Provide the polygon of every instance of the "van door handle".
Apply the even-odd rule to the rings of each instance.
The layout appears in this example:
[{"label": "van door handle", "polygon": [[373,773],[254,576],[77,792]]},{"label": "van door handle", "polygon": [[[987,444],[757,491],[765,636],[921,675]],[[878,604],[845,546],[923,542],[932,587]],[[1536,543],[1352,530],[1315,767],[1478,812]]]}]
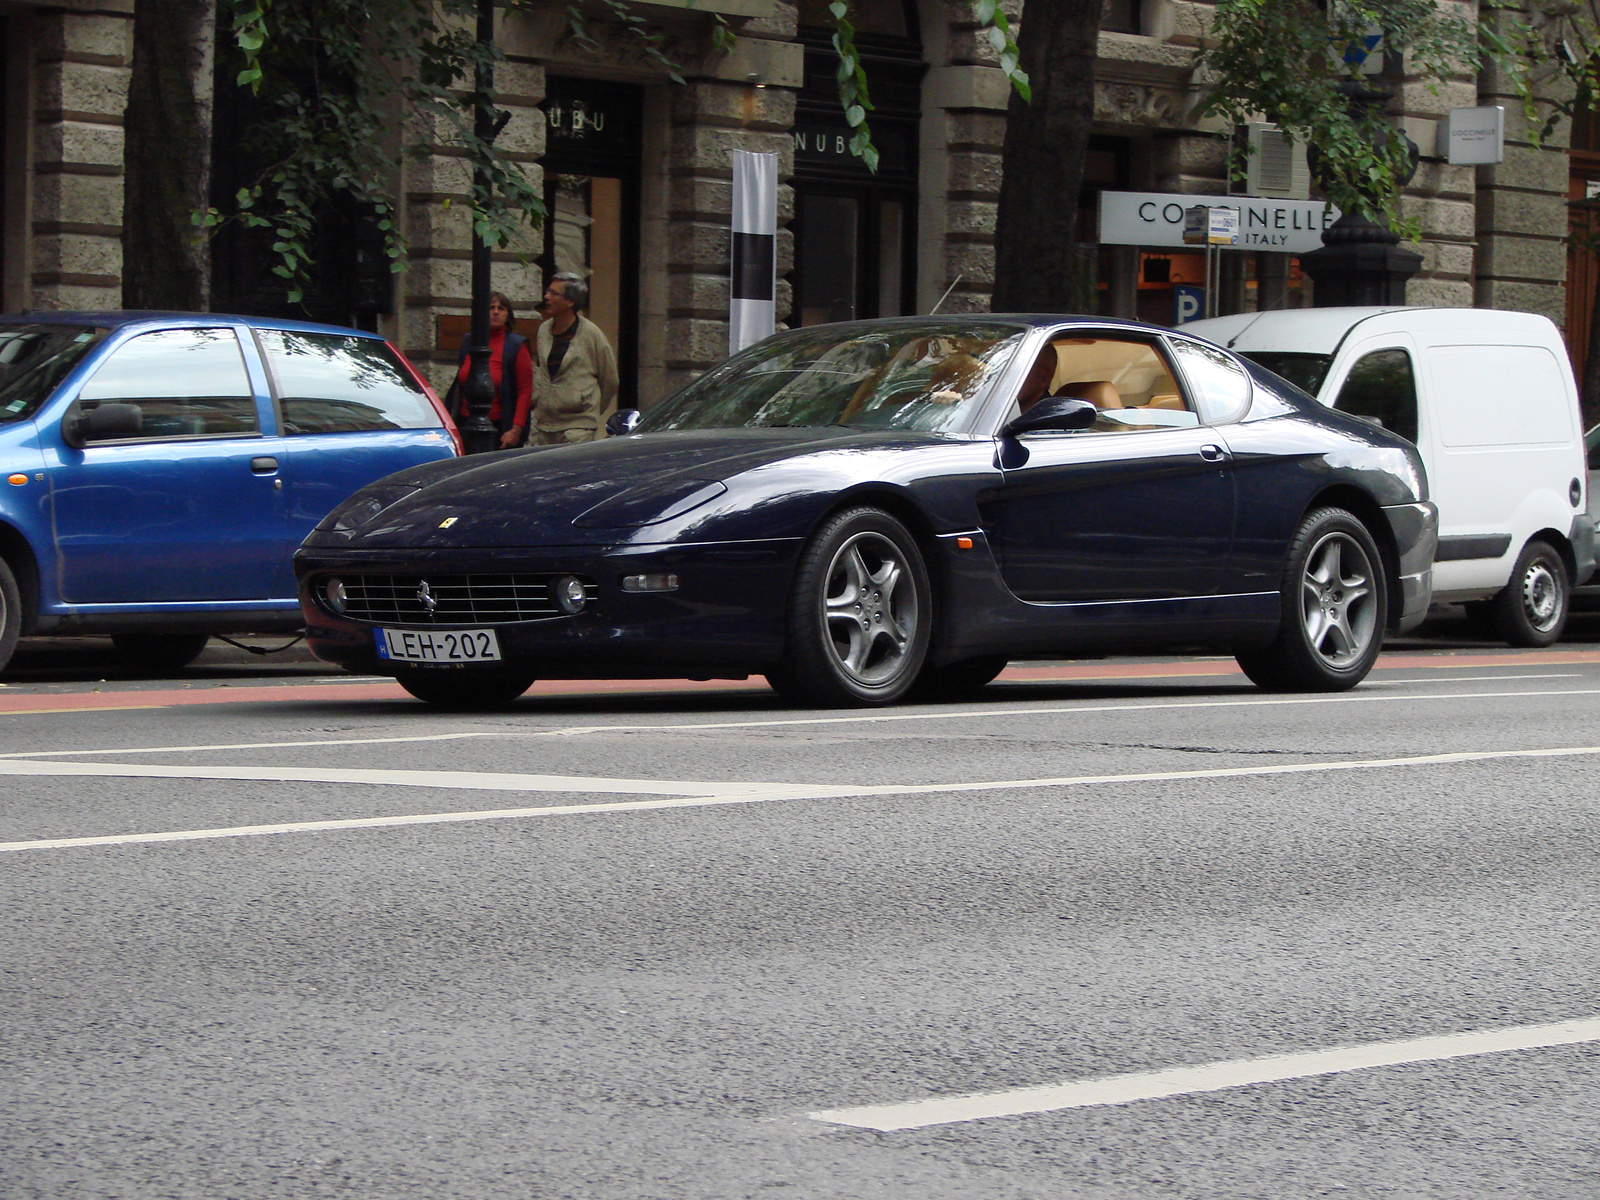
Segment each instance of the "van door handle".
[{"label": "van door handle", "polygon": [[1229,454],[1223,447],[1213,444],[1208,444],[1200,446],[1199,453],[1202,458],[1209,462],[1225,462],[1230,458]]},{"label": "van door handle", "polygon": [[271,456],[260,456],[252,458],[250,465],[252,472],[258,474],[269,474],[277,471],[279,465],[277,459]]}]

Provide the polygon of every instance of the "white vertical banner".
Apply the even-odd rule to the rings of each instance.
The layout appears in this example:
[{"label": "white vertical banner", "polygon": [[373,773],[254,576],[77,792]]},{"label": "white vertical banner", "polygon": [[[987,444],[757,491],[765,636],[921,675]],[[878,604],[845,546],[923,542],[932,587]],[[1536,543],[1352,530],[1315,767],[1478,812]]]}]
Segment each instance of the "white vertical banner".
[{"label": "white vertical banner", "polygon": [[775,328],[775,252],[777,213],[777,154],[731,150],[732,186],[729,353],[736,352],[772,334]]}]

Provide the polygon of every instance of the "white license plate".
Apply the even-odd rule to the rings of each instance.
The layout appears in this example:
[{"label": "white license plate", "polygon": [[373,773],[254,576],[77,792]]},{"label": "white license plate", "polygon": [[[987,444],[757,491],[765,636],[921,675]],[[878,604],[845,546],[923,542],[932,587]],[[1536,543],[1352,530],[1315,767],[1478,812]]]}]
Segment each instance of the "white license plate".
[{"label": "white license plate", "polygon": [[434,630],[400,630],[380,628],[374,631],[379,657],[395,661],[422,663],[453,664],[501,661],[501,656],[495,631],[490,629]]}]

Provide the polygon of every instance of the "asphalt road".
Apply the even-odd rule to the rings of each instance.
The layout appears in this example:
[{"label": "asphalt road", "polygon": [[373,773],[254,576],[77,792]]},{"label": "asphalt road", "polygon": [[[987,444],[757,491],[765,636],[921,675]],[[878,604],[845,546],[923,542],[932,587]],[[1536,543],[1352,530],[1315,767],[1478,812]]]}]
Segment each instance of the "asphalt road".
[{"label": "asphalt road", "polygon": [[841,713],[787,711],[757,685],[541,685],[503,715],[438,715],[383,682],[330,671],[291,650],[267,661],[218,645],[180,681],[137,679],[92,641],[31,646],[0,684],[0,1197],[35,1198],[626,1200],[662,1198],[1387,1197],[1600,1197],[1600,857],[1600,617],[1581,617],[1560,647],[1516,653],[1446,625],[1392,647],[1367,685],[1340,697],[1282,697],[1257,692],[1222,658],[1015,667],[972,703]]}]

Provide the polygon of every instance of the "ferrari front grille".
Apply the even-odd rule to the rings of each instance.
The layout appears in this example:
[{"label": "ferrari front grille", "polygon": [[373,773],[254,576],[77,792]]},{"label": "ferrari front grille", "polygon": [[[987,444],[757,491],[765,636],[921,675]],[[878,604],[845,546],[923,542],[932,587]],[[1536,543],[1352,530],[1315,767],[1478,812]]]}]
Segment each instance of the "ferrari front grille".
[{"label": "ferrari front grille", "polygon": [[[501,624],[547,619],[565,615],[558,605],[553,591],[556,580],[568,578],[564,573],[536,574],[341,574],[337,578],[343,585],[342,616],[375,624],[422,625],[474,625]],[[593,581],[582,579],[586,605],[594,603],[598,591]]]}]

